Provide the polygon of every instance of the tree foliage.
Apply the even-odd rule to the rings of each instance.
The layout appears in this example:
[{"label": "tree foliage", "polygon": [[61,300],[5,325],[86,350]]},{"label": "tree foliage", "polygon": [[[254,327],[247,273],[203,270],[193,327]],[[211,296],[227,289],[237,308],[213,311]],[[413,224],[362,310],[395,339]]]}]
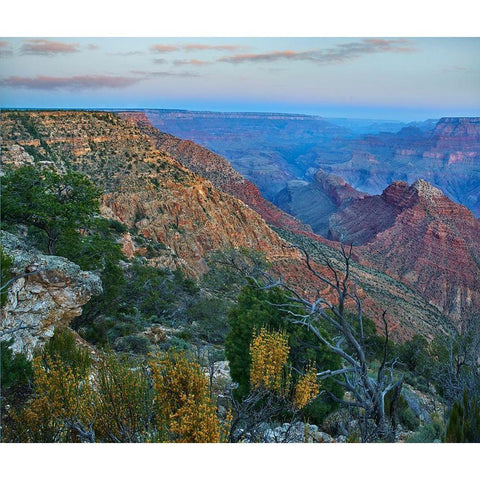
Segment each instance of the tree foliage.
[{"label": "tree foliage", "polygon": [[[254,331],[264,327],[268,329],[285,331],[288,336],[289,358],[292,368],[292,381],[297,382],[299,375],[313,365],[318,371],[329,370],[334,370],[340,367],[340,361],[338,357],[316,341],[313,335],[301,326],[292,324],[289,320],[289,314],[281,310],[278,306],[286,303],[286,295],[281,289],[263,290],[258,288],[253,282],[244,287],[239,297],[237,305],[228,313],[228,320],[230,329],[225,342],[225,348],[226,356],[229,361],[231,377],[239,385],[235,391],[235,396],[238,400],[248,395],[250,388],[251,355],[249,349],[253,336]],[[337,405],[326,392],[330,392],[337,397],[342,397],[342,388],[337,385],[330,379],[326,379],[322,384],[322,388],[325,393],[313,402],[307,405],[303,412],[304,416],[312,421],[320,423],[327,414],[336,409]]]},{"label": "tree foliage", "polygon": [[480,407],[476,398],[469,398],[466,389],[463,394],[462,399],[454,403],[451,409],[446,429],[445,438],[445,442],[464,443],[480,443]]},{"label": "tree foliage", "polygon": [[[39,246],[44,246],[49,254],[57,254],[58,242],[69,243],[80,236],[80,229],[89,229],[93,214],[98,214],[100,191],[84,176],[74,172],[68,172],[62,175],[50,169],[42,169],[31,166],[24,166],[18,169],[7,172],[2,181],[2,194],[1,217],[3,222],[21,223],[30,227],[37,233],[41,234],[39,238]],[[68,242],[64,241],[68,236]]]}]

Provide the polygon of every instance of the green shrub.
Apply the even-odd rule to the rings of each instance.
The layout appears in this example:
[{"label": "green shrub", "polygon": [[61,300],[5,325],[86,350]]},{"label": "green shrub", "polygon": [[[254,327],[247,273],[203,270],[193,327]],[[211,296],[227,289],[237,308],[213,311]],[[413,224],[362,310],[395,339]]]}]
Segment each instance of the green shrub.
[{"label": "green shrub", "polygon": [[431,422],[424,424],[420,429],[420,430],[411,436],[406,440],[409,443],[439,443],[444,436],[445,432],[445,428],[443,423],[438,417],[434,417]]},{"label": "green shrub", "polygon": [[205,341],[209,343],[222,344],[224,343],[228,330],[227,319],[227,312],[228,306],[227,302],[222,299],[214,298],[200,299],[192,304],[185,312],[189,322],[193,325],[190,328],[193,337],[197,339]]},{"label": "green shrub", "polygon": [[120,351],[129,352],[136,354],[146,355],[149,351],[150,343],[148,339],[144,337],[133,335],[129,335],[119,339],[116,343],[115,348]]},{"label": "green shrub", "polygon": [[164,345],[165,348],[170,349],[174,351],[180,351],[191,352],[192,350],[192,345],[184,340],[176,336],[175,336],[170,339]]},{"label": "green shrub", "polygon": [[33,375],[31,362],[24,355],[19,353],[13,354],[12,350],[8,347],[12,344],[12,341],[8,342],[0,342],[0,356],[1,366],[0,370],[1,386],[1,395],[5,397],[11,391],[28,385],[31,380]]},{"label": "green shrub", "polygon": [[426,370],[430,361],[428,353],[428,342],[426,338],[420,335],[415,335],[412,339],[401,344],[398,349],[400,360],[410,372],[413,372],[417,374],[424,374],[428,373]]},{"label": "green shrub", "polygon": [[12,278],[11,267],[13,262],[12,258],[5,254],[3,249],[0,245],[0,289],[1,287],[0,294],[0,305],[3,307],[5,304],[7,297],[8,288],[5,288],[6,283]]},{"label": "green shrub", "polygon": [[56,329],[53,336],[45,345],[43,351],[44,355],[48,356],[53,359],[57,358],[66,365],[71,368],[74,373],[83,376],[89,371],[92,362],[89,351],[86,347],[78,346],[73,332],[67,328],[62,327]]},{"label": "green shrub", "polygon": [[420,421],[410,407],[406,399],[401,394],[395,398],[395,394],[394,390],[390,390],[385,397],[385,410],[394,423],[399,423],[409,430],[415,431],[420,425]]},{"label": "green shrub", "polygon": [[445,442],[464,443],[476,443],[480,442],[480,407],[476,398],[469,398],[465,389],[462,400],[455,402],[452,407],[447,424],[445,438]]},{"label": "green shrub", "polygon": [[414,431],[418,429],[420,425],[420,421],[411,409],[408,406],[400,408],[398,414],[398,418],[401,424],[409,430]]}]

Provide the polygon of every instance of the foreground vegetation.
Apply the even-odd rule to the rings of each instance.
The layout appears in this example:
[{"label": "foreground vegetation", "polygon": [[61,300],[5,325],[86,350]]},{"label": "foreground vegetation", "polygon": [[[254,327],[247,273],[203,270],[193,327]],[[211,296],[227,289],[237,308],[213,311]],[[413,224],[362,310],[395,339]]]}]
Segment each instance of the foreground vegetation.
[{"label": "foreground vegetation", "polygon": [[[263,274],[269,269],[261,255],[254,252],[224,252],[210,257],[211,271],[198,281],[189,279],[179,270],[152,267],[143,256],[127,260],[122,253],[119,240],[126,226],[99,216],[100,191],[81,175],[24,167],[6,174],[2,182],[2,228],[24,236],[30,245],[46,253],[62,255],[86,269],[100,273],[104,293],[90,301],[68,329],[59,329],[30,362],[21,354],[12,355],[8,341],[2,341],[2,441],[17,442],[173,442],[266,441],[275,426],[301,421],[305,425],[315,425],[342,441],[356,441],[477,442],[480,436],[479,337],[472,324],[462,333],[428,341],[420,335],[402,344],[394,344],[386,331],[379,335],[373,321],[363,315],[361,309],[348,307],[342,295],[357,299],[348,286],[348,254],[345,258],[347,271],[335,269],[340,278],[337,302],[329,303],[323,298],[314,304],[296,295],[285,285],[271,283]],[[2,286],[9,280],[11,260],[2,253]],[[137,242],[146,242],[151,249],[162,249],[131,231]],[[219,372],[227,359],[230,374]],[[434,405],[429,412],[419,398]],[[235,265],[225,260],[234,258]]]}]

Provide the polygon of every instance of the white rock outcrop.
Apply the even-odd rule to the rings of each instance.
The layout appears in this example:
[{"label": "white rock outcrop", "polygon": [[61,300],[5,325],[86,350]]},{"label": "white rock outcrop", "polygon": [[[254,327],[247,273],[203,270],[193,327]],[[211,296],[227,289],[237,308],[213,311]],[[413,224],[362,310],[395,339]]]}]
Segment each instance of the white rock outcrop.
[{"label": "white rock outcrop", "polygon": [[99,276],[92,272],[82,271],[79,266],[62,257],[45,255],[28,247],[24,241],[13,235],[2,231],[0,235],[1,243],[5,254],[12,258],[13,262],[11,273],[16,279],[8,285],[6,304],[2,308],[0,319],[0,341],[13,341],[10,348],[15,352],[21,352],[32,358],[34,351],[45,343],[52,336],[56,326],[68,326],[73,318],[81,315],[81,308],[91,297],[102,293],[102,285]]}]

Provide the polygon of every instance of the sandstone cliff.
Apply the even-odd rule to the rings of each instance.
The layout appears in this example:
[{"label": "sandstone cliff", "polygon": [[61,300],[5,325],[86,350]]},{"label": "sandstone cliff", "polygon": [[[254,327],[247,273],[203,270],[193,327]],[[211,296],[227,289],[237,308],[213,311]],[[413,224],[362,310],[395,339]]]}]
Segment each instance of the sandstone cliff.
[{"label": "sandstone cliff", "polygon": [[480,311],[480,221],[466,208],[451,201],[438,189],[423,180],[419,180],[410,186],[406,182],[396,181],[381,194],[356,201],[330,219],[330,227],[335,238],[362,246],[355,250],[363,261],[413,287],[443,312],[455,320],[458,325],[469,319],[474,319]]},{"label": "sandstone cliff", "polygon": [[92,295],[101,294],[102,288],[100,279],[95,273],[82,271],[79,266],[61,257],[44,255],[30,248],[18,237],[2,231],[0,238],[5,253],[13,259],[12,273],[16,279],[8,287],[7,301],[2,310],[0,320],[0,338],[4,341],[14,340],[11,349],[15,352],[23,352],[31,359],[35,350],[43,345],[52,335],[56,326],[69,326],[72,319],[80,315],[82,305],[88,302]]},{"label": "sandstone cliff", "polygon": [[205,254],[209,251],[234,247],[243,247],[265,252],[270,259],[296,257],[292,251],[284,248],[282,240],[268,227],[263,219],[241,201],[214,187],[212,183],[191,172],[167,154],[159,150],[151,138],[140,130],[136,122],[126,121],[112,113],[63,111],[42,112],[2,112],[3,147],[10,151],[17,145],[38,161],[50,161],[60,170],[71,168],[87,175],[104,190],[102,213],[108,217],[119,220],[142,235],[168,247],[164,256],[156,259],[157,263],[170,266],[180,266],[193,275],[199,275],[206,270]]},{"label": "sandstone cliff", "polygon": [[121,112],[120,116],[128,121],[135,122],[143,132],[151,138],[159,150],[166,153],[191,171],[208,180],[217,188],[242,201],[255,211],[268,223],[277,227],[298,231],[311,232],[311,227],[302,223],[301,221],[285,212],[270,202],[264,199],[256,186],[237,172],[225,158],[189,140],[184,140],[154,128],[145,114],[140,112]]}]

